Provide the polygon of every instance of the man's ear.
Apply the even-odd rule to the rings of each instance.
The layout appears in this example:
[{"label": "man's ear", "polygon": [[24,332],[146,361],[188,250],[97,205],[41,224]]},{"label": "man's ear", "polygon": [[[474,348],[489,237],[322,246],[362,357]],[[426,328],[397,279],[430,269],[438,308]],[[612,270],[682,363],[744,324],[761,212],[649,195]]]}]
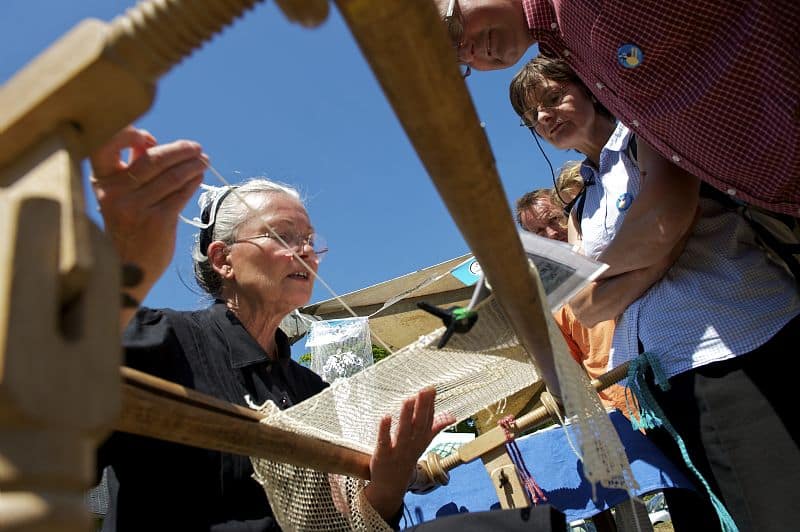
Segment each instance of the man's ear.
[{"label": "man's ear", "polygon": [[220,275],[223,278],[229,278],[234,271],[229,259],[229,248],[223,241],[214,241],[208,246],[207,255],[210,264],[216,273]]}]

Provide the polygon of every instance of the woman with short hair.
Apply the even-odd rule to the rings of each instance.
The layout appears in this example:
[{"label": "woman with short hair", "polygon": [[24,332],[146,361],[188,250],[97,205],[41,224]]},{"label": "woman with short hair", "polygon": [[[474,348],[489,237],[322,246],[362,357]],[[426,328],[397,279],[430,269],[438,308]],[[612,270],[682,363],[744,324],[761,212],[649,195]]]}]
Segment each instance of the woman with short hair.
[{"label": "woman with short hair", "polygon": [[[620,123],[603,107],[564,61],[539,55],[523,67],[510,84],[511,103],[531,131],[557,148],[579,150],[585,157],[580,169],[586,188],[580,223],[584,254],[610,265],[605,274],[570,302],[579,320],[588,326],[606,319],[617,319],[610,365],[617,366],[645,352],[655,355],[672,388],[653,391],[663,411],[685,442],[693,462],[727,506],[740,529],[787,530],[797,522],[799,512],[789,498],[800,479],[800,449],[794,436],[798,429],[790,395],[794,374],[776,369],[800,342],[800,302],[793,277],[772,261],[758,243],[754,231],[742,216],[701,191],[700,181],[664,158],[639,137],[634,140],[635,127]],[[674,522],[691,530],[702,529],[699,515],[692,510],[675,507]],[[683,460],[665,431],[651,431],[652,438],[677,464]]]},{"label": "woman with short hair", "polygon": [[[320,259],[327,249],[315,230],[296,190],[260,177],[236,187],[209,187],[200,197],[201,216],[193,256],[197,282],[214,301],[208,308],[196,311],[140,308],[123,310],[125,364],[243,407],[273,401],[281,410],[306,399],[328,386],[315,373],[292,360],[288,339],[278,326],[285,315],[309,301]],[[111,505],[102,529],[109,531],[174,530],[253,531],[279,530],[263,488],[254,479],[250,458],[122,433],[114,433],[99,451],[99,466],[110,466]],[[108,231],[123,262],[136,263],[143,271],[143,281],[126,291],[127,301],[141,301],[169,264],[175,244],[177,219],[182,207],[200,183],[207,161],[198,144],[182,140],[161,146],[145,131],[126,128],[93,157],[93,184]],[[375,452],[370,465],[371,480],[362,494],[380,516],[396,526],[399,522],[403,496],[419,456],[437,432],[454,421],[450,415],[434,416],[434,389],[426,389],[402,404],[395,438],[390,437],[391,416],[385,416],[380,422]],[[120,161],[119,150],[130,147],[134,158],[128,162]]]}]

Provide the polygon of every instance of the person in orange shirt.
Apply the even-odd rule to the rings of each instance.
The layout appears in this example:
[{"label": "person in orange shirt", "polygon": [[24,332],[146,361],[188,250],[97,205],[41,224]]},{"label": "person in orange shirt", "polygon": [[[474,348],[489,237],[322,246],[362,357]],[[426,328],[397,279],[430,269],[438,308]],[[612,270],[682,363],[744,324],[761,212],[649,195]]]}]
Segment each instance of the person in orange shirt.
[{"label": "person in orange shirt", "polygon": [[[568,242],[567,217],[563,210],[565,205],[570,203],[582,189],[583,182],[579,172],[580,162],[568,162],[562,168],[556,181],[557,189],[540,189],[529,192],[520,197],[516,203],[516,220],[524,230],[549,238]],[[554,318],[564,337],[574,359],[583,367],[592,380],[606,372],[614,333],[615,320],[603,321],[590,328],[584,326],[578,321],[569,305],[565,304],[554,314]],[[625,389],[619,385],[614,385],[599,393],[602,404],[609,409],[618,409],[628,416],[625,400]],[[577,244],[579,237],[576,232],[568,241],[572,244]]]}]

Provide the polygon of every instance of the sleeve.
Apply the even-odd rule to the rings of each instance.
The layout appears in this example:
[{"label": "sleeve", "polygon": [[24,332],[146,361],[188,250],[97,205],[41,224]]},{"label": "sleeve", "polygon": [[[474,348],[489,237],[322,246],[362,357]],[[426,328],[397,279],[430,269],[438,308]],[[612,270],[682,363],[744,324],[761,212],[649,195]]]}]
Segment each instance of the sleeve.
[{"label": "sleeve", "polygon": [[189,371],[184,347],[180,343],[177,336],[174,322],[179,319],[181,314],[158,309],[140,308],[123,333],[124,362],[126,366],[169,380],[181,383],[185,382]]},{"label": "sleeve", "polygon": [[[142,307],[138,310],[123,333],[122,340],[124,352],[124,365],[173,382],[186,383],[191,379],[191,371],[185,357],[185,351],[178,341],[173,324],[176,318],[174,313]],[[124,453],[131,436],[113,432],[106,441],[99,447],[97,455],[97,474],[99,479],[104,467],[115,461],[115,456]]]},{"label": "sleeve", "polygon": [[554,319],[560,330],[570,351],[571,356],[577,363],[582,365],[583,359],[585,355],[578,344],[573,337],[573,332],[571,326],[573,321],[569,307],[565,303],[560,310],[553,314]]}]

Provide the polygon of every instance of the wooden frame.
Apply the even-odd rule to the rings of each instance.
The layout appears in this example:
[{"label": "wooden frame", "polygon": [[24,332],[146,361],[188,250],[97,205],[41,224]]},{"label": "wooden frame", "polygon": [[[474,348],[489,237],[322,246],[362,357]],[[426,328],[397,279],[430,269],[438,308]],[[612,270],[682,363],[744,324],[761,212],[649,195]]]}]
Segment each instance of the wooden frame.
[{"label": "wooden frame", "polygon": [[[142,3],[108,24],[91,19],[79,25],[32,62],[0,89],[0,169],[3,245],[0,280],[0,530],[88,530],[91,526],[84,510],[82,492],[92,482],[95,445],[114,427],[159,437],[167,432],[149,429],[154,400],[180,413],[184,429],[178,441],[256,455],[256,442],[286,437],[278,432],[258,428],[252,413],[202,397],[196,393],[125,369],[120,387],[117,325],[119,266],[109,244],[85,216],[78,163],[114,133],[143,114],[152,103],[158,78],[259,0],[197,3],[190,0],[153,0]],[[453,52],[432,0],[337,0],[338,6],[462,234],[492,284],[494,293],[552,393],[559,394],[540,291],[531,276],[485,135],[453,57]],[[368,475],[368,456],[306,440],[271,458],[364,477]],[[327,0],[277,0],[288,18],[310,26],[327,17]],[[246,444],[231,447],[231,436],[213,438],[205,428],[221,416],[240,429]],[[213,27],[193,21],[207,21],[209,11],[217,16]],[[39,246],[28,246],[34,234]]]}]

